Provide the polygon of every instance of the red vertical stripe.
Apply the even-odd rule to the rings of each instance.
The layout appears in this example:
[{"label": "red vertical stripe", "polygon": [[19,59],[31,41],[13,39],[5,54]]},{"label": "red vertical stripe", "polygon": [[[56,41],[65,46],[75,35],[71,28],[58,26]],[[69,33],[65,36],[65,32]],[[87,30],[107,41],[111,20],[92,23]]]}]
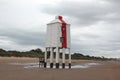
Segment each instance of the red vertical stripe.
[{"label": "red vertical stripe", "polygon": [[62,33],[62,37],[64,40],[62,43],[62,48],[67,48],[67,36],[66,27],[66,23],[62,18],[62,16],[58,16],[58,17],[62,24],[61,29]]}]

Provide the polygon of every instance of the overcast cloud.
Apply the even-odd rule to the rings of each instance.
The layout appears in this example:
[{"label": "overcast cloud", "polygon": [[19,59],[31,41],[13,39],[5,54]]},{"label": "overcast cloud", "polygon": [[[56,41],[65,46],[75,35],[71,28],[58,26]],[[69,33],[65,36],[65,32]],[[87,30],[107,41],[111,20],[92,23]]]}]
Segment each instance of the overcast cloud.
[{"label": "overcast cloud", "polygon": [[44,51],[45,44],[46,24],[48,23],[55,18],[56,15],[62,15],[66,21],[67,22],[71,24],[71,45],[72,43],[71,51],[74,52],[78,52],[82,53],[86,55],[102,56],[109,57],[115,57],[120,58],[120,14],[120,8],[119,10],[120,4],[120,0],[0,0],[0,48],[2,48],[8,50],[29,50],[33,48],[42,48]]}]

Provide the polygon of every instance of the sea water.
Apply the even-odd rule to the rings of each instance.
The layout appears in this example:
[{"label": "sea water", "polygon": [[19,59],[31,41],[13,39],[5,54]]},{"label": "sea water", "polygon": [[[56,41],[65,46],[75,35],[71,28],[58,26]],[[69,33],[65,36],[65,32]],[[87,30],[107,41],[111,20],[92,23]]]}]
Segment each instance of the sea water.
[{"label": "sea water", "polygon": [[[16,65],[23,66],[25,68],[39,68],[39,63],[8,63],[11,65]],[[80,64],[71,66],[71,68],[75,69],[80,68],[88,68],[93,66],[100,65],[99,63],[84,63]],[[47,68],[50,68],[49,63],[46,64],[48,65]],[[65,66],[65,68],[68,68],[68,66]],[[52,67],[55,68],[55,67],[56,66]],[[62,66],[59,67],[62,68]],[[41,67],[40,66],[40,68],[41,68]]]}]

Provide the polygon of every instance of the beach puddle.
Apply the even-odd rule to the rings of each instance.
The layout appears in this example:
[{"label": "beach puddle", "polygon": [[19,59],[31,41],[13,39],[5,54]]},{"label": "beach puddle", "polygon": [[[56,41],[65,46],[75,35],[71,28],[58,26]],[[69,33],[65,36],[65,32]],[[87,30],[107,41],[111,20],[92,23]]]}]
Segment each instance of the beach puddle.
[{"label": "beach puddle", "polygon": [[[14,65],[23,66],[25,68],[39,68],[39,63],[9,63],[10,65]],[[89,68],[94,66],[101,65],[98,63],[81,63],[83,64],[75,65],[74,65],[70,67],[74,69],[83,68]],[[48,64],[47,68],[50,68],[49,63]],[[69,66],[65,66],[66,70],[68,67]],[[56,66],[52,67],[55,68],[55,67]],[[62,66],[59,67],[62,68]],[[41,67],[40,66],[40,68],[41,68]]]},{"label": "beach puddle", "polygon": [[99,63],[82,63],[84,64],[76,65],[72,66],[72,68],[88,68],[94,66],[99,65]]}]

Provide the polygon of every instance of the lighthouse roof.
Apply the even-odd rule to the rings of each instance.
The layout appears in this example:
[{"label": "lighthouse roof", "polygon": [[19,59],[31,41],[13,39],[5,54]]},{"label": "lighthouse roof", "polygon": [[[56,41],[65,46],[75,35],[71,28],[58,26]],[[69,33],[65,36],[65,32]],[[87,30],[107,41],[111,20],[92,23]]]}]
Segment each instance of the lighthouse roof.
[{"label": "lighthouse roof", "polygon": [[54,20],[53,20],[49,23],[47,24],[59,23],[63,23],[59,20],[62,19],[62,16],[56,16]]}]

